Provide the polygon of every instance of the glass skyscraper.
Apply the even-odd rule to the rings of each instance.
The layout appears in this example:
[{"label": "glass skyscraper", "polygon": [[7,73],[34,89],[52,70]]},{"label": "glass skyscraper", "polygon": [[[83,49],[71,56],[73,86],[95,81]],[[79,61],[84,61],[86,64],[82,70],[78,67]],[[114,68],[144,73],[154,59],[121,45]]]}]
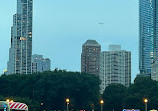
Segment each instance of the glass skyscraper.
[{"label": "glass skyscraper", "polygon": [[28,74],[32,73],[32,59],[31,61],[32,55],[32,22],[33,4],[33,0],[17,0],[17,12],[13,17],[13,25],[11,28],[11,47],[9,51],[9,59],[8,63],[7,72],[9,74]]},{"label": "glass skyscraper", "polygon": [[151,64],[157,59],[158,51],[158,26],[158,19],[157,21],[158,13],[158,0],[139,0],[139,66],[140,74],[145,76],[146,74],[147,76],[151,74]]}]

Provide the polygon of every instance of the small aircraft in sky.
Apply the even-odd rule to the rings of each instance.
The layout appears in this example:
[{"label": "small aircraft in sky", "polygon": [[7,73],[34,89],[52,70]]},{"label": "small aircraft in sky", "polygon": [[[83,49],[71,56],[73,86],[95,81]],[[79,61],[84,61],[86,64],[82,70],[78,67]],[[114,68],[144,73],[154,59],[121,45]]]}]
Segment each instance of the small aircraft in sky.
[{"label": "small aircraft in sky", "polygon": [[103,22],[99,22],[100,26],[101,25],[105,24]]}]

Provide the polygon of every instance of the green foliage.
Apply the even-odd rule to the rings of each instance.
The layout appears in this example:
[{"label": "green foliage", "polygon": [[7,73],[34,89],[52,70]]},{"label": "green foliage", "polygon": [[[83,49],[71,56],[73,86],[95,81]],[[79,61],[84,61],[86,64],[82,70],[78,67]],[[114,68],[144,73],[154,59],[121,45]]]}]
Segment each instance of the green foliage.
[{"label": "green foliage", "polygon": [[103,98],[105,101],[104,109],[110,111],[113,109],[117,111],[121,111],[123,109],[137,109],[144,110],[144,98],[148,98],[149,102],[148,103],[148,109],[157,109],[158,111],[158,95],[157,97],[158,91],[158,82],[152,80],[148,77],[137,77],[132,85],[128,88],[125,87],[121,85],[109,85],[106,89],[103,94]]},{"label": "green foliage", "polygon": [[124,101],[123,101],[125,98],[127,94],[127,88],[124,86],[119,84],[117,85],[112,85],[114,84],[110,85],[106,88],[104,92],[103,97],[105,101],[104,109],[108,110],[109,111],[116,110],[114,111],[119,111],[124,108]]},{"label": "green foliage", "polygon": [[[31,106],[30,109],[31,111],[34,105],[38,108],[34,111],[38,111],[40,103],[44,103],[43,108],[47,110],[62,110],[66,109],[66,106],[65,99],[68,98],[70,99],[70,105],[69,105],[71,109],[92,109],[92,104],[94,105],[98,100],[100,94],[99,93],[99,86],[100,82],[98,77],[94,75],[81,73],[81,74],[77,72],[76,73],[72,72],[68,72],[60,70],[56,70],[52,72],[47,72],[35,74],[24,74],[2,75],[0,78],[0,94],[5,97],[14,97],[14,98],[14,101],[15,100],[26,103],[30,106]],[[15,97],[19,97],[18,99],[16,98]]]},{"label": "green foliage", "polygon": [[[157,105],[158,107],[158,102],[156,98],[157,98],[158,90],[158,82],[152,80],[148,77],[137,77],[134,82],[134,84],[129,87],[128,90],[128,97],[126,99],[126,105],[129,107],[140,108],[138,109],[144,110],[144,101],[143,103],[144,98],[148,98],[149,99],[148,106],[149,109],[156,109],[158,108],[154,106]],[[130,102],[133,101],[134,101],[134,103]]]},{"label": "green foliage", "polygon": [[[99,101],[102,98],[99,92],[100,88],[99,87],[100,81],[98,77],[94,75],[82,73],[74,72],[69,72],[55,69],[53,72],[48,72],[33,74],[24,74],[2,75],[0,78],[0,100],[6,100],[7,98],[14,99],[12,100],[26,103],[29,107],[29,111],[38,111],[42,109],[49,110],[66,110],[66,104],[65,99],[69,97],[70,101],[69,108],[76,110],[82,109],[89,110],[95,109],[96,110],[100,110],[100,106]],[[158,103],[158,82],[154,81],[147,77],[137,77],[134,82],[131,86],[127,88],[122,85],[116,85],[112,84],[107,87],[102,96],[104,100],[104,111],[112,111],[113,109],[116,111],[120,111],[123,109],[137,109],[144,110],[144,105],[143,98],[149,98],[148,107],[150,109],[157,109]],[[43,102],[43,106],[39,105]]]}]

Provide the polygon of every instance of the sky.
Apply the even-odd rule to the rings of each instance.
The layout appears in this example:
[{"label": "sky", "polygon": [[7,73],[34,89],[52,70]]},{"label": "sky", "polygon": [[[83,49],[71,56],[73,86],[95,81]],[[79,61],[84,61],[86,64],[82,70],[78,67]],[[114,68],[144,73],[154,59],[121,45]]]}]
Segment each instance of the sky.
[{"label": "sky", "polygon": [[[138,67],[138,42],[139,35],[138,26],[139,28],[138,19],[138,0],[34,0],[33,3],[33,54],[37,54],[42,55],[46,58],[50,58],[52,62],[51,65],[52,70],[56,69],[54,68],[63,69],[69,71],[80,71],[81,63],[80,64],[81,58],[82,44],[86,42],[86,40],[90,39],[95,40],[101,45],[102,51],[108,51],[108,45],[115,44],[121,45],[123,50],[131,51],[132,55],[132,82],[136,76],[139,72]],[[1,13],[0,22],[0,53],[0,73],[3,73],[3,69],[7,69],[7,62],[9,59],[9,53],[11,33],[11,27],[13,23],[13,16],[16,12],[17,0],[0,0],[0,15]],[[102,24],[98,24],[101,22]]]}]

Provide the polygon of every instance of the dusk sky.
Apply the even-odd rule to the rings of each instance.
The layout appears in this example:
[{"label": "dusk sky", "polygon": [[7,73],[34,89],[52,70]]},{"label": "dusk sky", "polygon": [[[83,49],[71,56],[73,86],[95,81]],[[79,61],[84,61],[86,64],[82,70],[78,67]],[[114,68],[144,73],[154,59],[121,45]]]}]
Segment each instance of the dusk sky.
[{"label": "dusk sky", "polygon": [[[33,54],[41,54],[46,58],[50,58],[52,62],[52,71],[55,68],[61,69],[65,69],[68,71],[80,71],[81,62],[81,58],[82,44],[84,43],[89,39],[93,39],[97,41],[102,47],[102,51],[108,50],[108,45],[113,44],[117,44],[121,45],[123,50],[131,51],[132,55],[132,82],[138,73],[139,73],[138,68],[138,37],[139,39],[138,32],[139,34],[138,27],[139,27],[138,20],[139,11],[138,0],[34,0],[33,22]],[[7,62],[9,59],[9,53],[11,33],[11,27],[13,23],[13,16],[16,12],[17,0],[0,0],[0,15],[1,13],[0,22],[0,48],[1,52],[0,57],[0,73],[3,73],[3,69],[7,69]],[[99,24],[101,22],[104,24]]]}]

